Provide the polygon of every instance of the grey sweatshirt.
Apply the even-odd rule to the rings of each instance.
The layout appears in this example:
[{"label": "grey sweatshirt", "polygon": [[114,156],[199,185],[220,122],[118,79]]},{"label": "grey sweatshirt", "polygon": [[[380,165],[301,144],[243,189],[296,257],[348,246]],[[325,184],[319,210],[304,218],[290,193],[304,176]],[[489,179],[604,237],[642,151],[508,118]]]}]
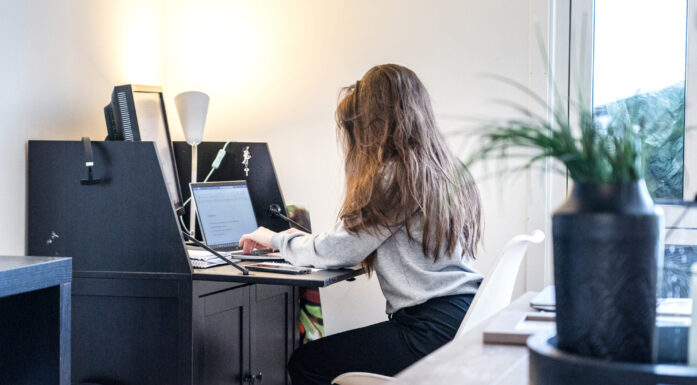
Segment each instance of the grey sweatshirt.
[{"label": "grey sweatshirt", "polygon": [[[410,240],[404,226],[391,231],[383,228],[376,234],[362,233],[350,234],[344,228],[340,221],[330,231],[315,235],[305,235],[301,233],[286,234],[280,233],[272,236],[272,246],[278,249],[286,260],[295,265],[322,268],[338,268],[355,266],[376,250],[375,271],[387,303],[386,313],[391,314],[402,308],[416,305],[436,297],[460,294],[475,294],[482,279],[482,275],[468,265],[470,257],[460,258],[461,250],[459,245],[452,256],[442,254],[436,262],[424,256],[420,241]],[[411,230],[415,240],[422,239],[422,228],[414,225]]]}]

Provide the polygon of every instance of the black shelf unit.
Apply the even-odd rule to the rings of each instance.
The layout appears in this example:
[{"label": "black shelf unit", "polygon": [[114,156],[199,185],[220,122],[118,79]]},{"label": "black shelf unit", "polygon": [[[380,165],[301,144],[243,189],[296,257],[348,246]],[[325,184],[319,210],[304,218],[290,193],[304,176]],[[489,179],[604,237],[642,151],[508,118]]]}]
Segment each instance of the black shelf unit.
[{"label": "black shelf unit", "polygon": [[0,359],[0,378],[2,383],[18,385],[70,385],[70,352],[71,264],[70,258],[37,257],[8,257],[2,256],[0,260],[0,338],[4,358]]}]

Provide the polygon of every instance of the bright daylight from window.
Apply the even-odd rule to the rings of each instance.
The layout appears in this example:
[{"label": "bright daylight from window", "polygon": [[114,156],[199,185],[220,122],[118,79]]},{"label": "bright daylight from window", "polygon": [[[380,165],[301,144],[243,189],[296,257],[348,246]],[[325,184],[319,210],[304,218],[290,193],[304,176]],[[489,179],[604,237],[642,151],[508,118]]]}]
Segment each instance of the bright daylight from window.
[{"label": "bright daylight from window", "polygon": [[[684,184],[684,160],[687,0],[596,0],[594,18],[593,106],[595,119],[605,128],[612,119],[625,119],[631,114],[638,116],[648,135],[643,143],[646,171],[645,179],[650,192],[654,198],[682,199]],[[659,297],[687,297],[689,292],[689,266],[697,260],[697,248],[681,241],[675,244],[667,240]]]},{"label": "bright daylight from window", "polygon": [[649,134],[644,144],[647,182],[650,191],[654,198],[683,198],[683,163],[686,20],[687,0],[596,0],[594,18],[593,107],[596,120],[605,125],[611,118],[625,117],[628,111],[638,111]]}]

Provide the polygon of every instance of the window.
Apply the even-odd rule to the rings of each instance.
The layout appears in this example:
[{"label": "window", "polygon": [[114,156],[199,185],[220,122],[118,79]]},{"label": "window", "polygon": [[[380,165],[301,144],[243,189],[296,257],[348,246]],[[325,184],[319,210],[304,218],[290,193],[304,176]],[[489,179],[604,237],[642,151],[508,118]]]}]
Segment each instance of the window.
[{"label": "window", "polygon": [[[697,124],[697,73],[694,69],[697,59],[697,0],[583,0],[567,2],[570,20],[568,55],[569,100],[579,102],[593,109],[595,119],[603,126],[612,119],[621,118],[629,111],[637,111],[649,135],[644,144],[646,182],[654,199],[679,199],[694,200],[697,193],[697,129],[689,129]],[[685,212],[682,205],[663,205],[667,231],[665,257],[661,284],[658,295],[662,297],[687,297],[689,285],[689,266],[697,261],[697,207]]]},{"label": "window", "polygon": [[611,118],[622,119],[629,113],[638,114],[649,135],[644,144],[646,180],[650,192],[654,198],[682,199],[684,189],[684,165],[683,161],[685,122],[685,64],[687,0],[595,0],[594,27],[592,98],[593,110],[596,120],[605,125]]}]

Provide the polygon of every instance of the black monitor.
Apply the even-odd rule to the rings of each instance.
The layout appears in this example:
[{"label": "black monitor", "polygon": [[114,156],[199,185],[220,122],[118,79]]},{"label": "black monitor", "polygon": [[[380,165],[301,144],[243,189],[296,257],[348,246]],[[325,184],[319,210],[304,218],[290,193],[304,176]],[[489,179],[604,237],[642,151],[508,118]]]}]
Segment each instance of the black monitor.
[{"label": "black monitor", "polygon": [[180,210],[182,206],[182,197],[175,159],[167,120],[165,106],[161,87],[155,86],[132,85],[115,86],[111,96],[111,101],[104,109],[108,135],[106,140],[145,141],[150,141],[154,142],[168,193],[175,210]]}]

